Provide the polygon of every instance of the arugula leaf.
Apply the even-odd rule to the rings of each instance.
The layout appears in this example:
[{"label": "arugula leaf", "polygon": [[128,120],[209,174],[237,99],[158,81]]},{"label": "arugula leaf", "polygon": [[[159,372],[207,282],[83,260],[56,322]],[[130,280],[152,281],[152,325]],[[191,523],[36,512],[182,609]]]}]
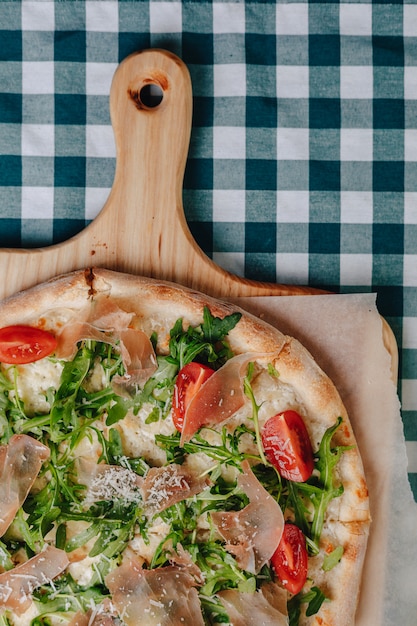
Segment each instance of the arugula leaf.
[{"label": "arugula leaf", "polygon": [[287,604],[289,621],[289,626],[298,626],[301,613],[301,605],[306,602],[307,605],[306,612],[306,616],[309,617],[318,613],[324,601],[326,601],[326,597],[323,593],[317,586],[313,586],[309,591],[304,594],[298,594],[290,599]]},{"label": "arugula leaf", "polygon": [[202,332],[207,341],[214,343],[221,341],[237,324],[241,318],[242,314],[240,312],[236,312],[222,318],[214,317],[207,306],[204,306],[203,317]]},{"label": "arugula leaf", "polygon": [[205,619],[205,623],[212,624],[230,624],[230,619],[225,608],[217,596],[209,597],[200,594],[199,597],[203,615]]},{"label": "arugula leaf", "polygon": [[230,348],[225,340],[226,335],[236,326],[241,317],[240,313],[233,313],[221,319],[213,316],[206,305],[203,312],[203,323],[195,327],[189,326],[185,331],[183,328],[183,319],[178,319],[170,333],[170,340],[169,344],[170,354],[169,358],[171,362],[176,364],[179,370],[191,361],[198,360],[205,364],[209,364],[214,368],[220,367],[226,360],[232,356]]},{"label": "arugula leaf", "polygon": [[300,597],[302,602],[307,602],[308,604],[306,611],[306,615],[307,617],[311,616],[315,614],[320,610],[321,606],[326,599],[326,597],[321,590],[317,587],[313,586],[310,591]]},{"label": "arugula leaf", "polygon": [[298,626],[301,615],[301,604],[299,594],[291,598],[287,603],[287,607],[289,623],[289,626]]},{"label": "arugula leaf", "polygon": [[344,553],[344,549],[342,545],[338,545],[331,553],[325,555],[323,562],[322,569],[327,572],[334,568],[340,561]]},{"label": "arugula leaf", "polygon": [[252,420],[254,424],[255,430],[255,434],[256,442],[260,458],[263,464],[266,465],[267,461],[265,456],[261,439],[258,416],[261,405],[257,404],[253,390],[250,383],[253,375],[254,369],[254,364],[251,362],[248,367],[248,372],[244,380],[244,391],[247,397],[250,399],[252,408]]},{"label": "arugula leaf", "polygon": [[3,372],[0,371],[0,443],[7,443],[14,432],[8,417],[8,413],[11,407],[11,403],[9,397],[9,393],[13,387],[12,383],[7,379]]},{"label": "arugula leaf", "polygon": [[116,423],[124,418],[132,404],[131,400],[123,397],[119,396],[113,394],[112,402],[107,411],[106,425],[110,426]]},{"label": "arugula leaf", "polygon": [[0,541],[0,565],[6,572],[14,567],[14,564],[11,558],[11,555],[7,547],[3,541]]},{"label": "arugula leaf", "polygon": [[[252,575],[240,569],[237,564],[235,559],[220,543],[210,541],[197,544],[188,548],[192,555],[193,559],[199,567],[203,574],[205,582],[199,592],[205,596],[211,596],[223,589],[236,588],[247,583],[249,579],[255,579]],[[253,589],[256,589],[256,585],[255,580],[253,580]]]},{"label": "arugula leaf", "polygon": [[323,488],[318,498],[312,498],[315,509],[311,531],[313,541],[318,542],[323,526],[325,514],[328,506],[330,502],[333,498],[338,497],[343,493],[343,485],[335,485],[334,470],[340,459],[343,452],[352,449],[352,446],[337,446],[333,448],[331,446],[332,437],[343,421],[339,416],[334,426],[327,429],[322,439],[317,455],[316,467],[320,474],[319,479],[319,483]]},{"label": "arugula leaf", "polygon": [[78,350],[76,355],[72,361],[66,362],[62,373],[60,386],[56,392],[55,399],[50,414],[50,422],[49,437],[52,442],[57,443],[65,439],[69,433],[77,427],[78,423],[78,419],[76,411],[76,401],[77,395],[83,382],[86,378],[92,363],[92,352],[85,345]]},{"label": "arugula leaf", "polygon": [[[240,452],[239,447],[241,437],[248,432],[252,437],[255,434],[243,425],[235,429],[234,433],[229,433],[225,427],[223,427],[221,433],[209,428],[205,428],[194,436],[191,441],[185,443],[183,449],[180,445],[180,433],[176,433],[172,435],[164,435],[156,434],[155,439],[156,443],[166,452],[169,463],[174,463],[183,464],[186,454],[200,453],[203,452],[218,463],[207,470],[212,476],[218,477],[218,471],[223,464],[233,466],[240,470],[242,461],[247,458],[259,461],[259,457],[245,453]],[[215,433],[217,436],[218,443],[213,443],[206,440],[203,435],[205,431]]]},{"label": "arugula leaf", "polygon": [[35,601],[40,615],[32,621],[31,626],[35,626],[36,622],[40,626],[49,623],[46,618],[59,614],[66,615],[69,613],[86,612],[93,606],[100,604],[103,600],[109,596],[108,592],[99,584],[92,585],[87,588],[78,585],[68,573],[54,580],[53,587],[46,585],[40,587],[34,590],[33,595]]}]

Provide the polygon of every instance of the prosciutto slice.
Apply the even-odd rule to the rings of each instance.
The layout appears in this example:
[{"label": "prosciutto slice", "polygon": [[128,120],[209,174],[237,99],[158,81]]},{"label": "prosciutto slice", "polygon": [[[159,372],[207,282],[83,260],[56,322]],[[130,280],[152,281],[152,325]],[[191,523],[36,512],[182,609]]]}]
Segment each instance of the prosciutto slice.
[{"label": "prosciutto slice", "polygon": [[167,551],[167,557],[171,565],[177,566],[181,568],[186,568],[187,572],[192,575],[196,582],[202,585],[204,582],[204,578],[203,574],[201,570],[196,563],[194,563],[192,559],[190,554],[184,549],[181,543],[178,543],[174,549],[171,544],[171,547]]},{"label": "prosciutto slice", "polygon": [[256,575],[270,559],[277,548],[283,532],[284,520],[281,509],[276,501],[264,488],[254,475],[247,461],[243,461],[242,466],[243,472],[238,479],[238,484],[248,497],[250,501],[248,505],[239,511],[219,512],[212,512],[211,518],[221,536],[227,542],[226,549],[234,555],[240,567]]},{"label": "prosciutto slice", "polygon": [[218,593],[220,599],[227,612],[230,622],[234,626],[269,626],[272,624],[275,626],[288,626],[288,621],[286,607],[286,592],[274,583],[263,584],[260,590],[253,593],[241,593],[234,589],[225,590]]},{"label": "prosciutto slice", "polygon": [[176,464],[172,464],[158,468],[151,468],[147,473],[142,487],[145,506],[148,513],[153,514],[161,512],[173,504],[181,501],[199,493],[210,483],[207,477],[201,478],[195,476],[184,467]]},{"label": "prosciutto slice", "polygon": [[65,570],[69,563],[68,557],[64,551],[48,545],[42,552],[12,570],[0,574],[0,607],[13,610],[19,616],[28,609],[32,600],[31,595],[34,589],[48,583],[55,578]]},{"label": "prosciutto slice", "polygon": [[113,380],[114,391],[120,395],[128,395],[132,387],[142,386],[157,369],[157,362],[153,347],[149,338],[143,331],[129,327],[134,314],[126,312],[107,299],[103,299],[96,302],[87,318],[67,324],[62,330],[58,337],[58,345],[56,351],[57,358],[70,359],[74,356],[77,343],[82,340],[93,340],[107,343],[120,352],[126,372],[125,376],[116,376]]},{"label": "prosciutto slice", "polygon": [[243,383],[248,363],[256,359],[256,355],[252,353],[245,353],[231,358],[222,367],[209,377],[192,399],[185,413],[180,443],[181,447],[203,426],[213,426],[223,423],[241,408],[245,403],[247,399],[244,392]]},{"label": "prosciutto slice", "polygon": [[182,624],[191,624],[195,626],[204,626],[200,603],[193,578],[185,569],[172,565],[161,568],[148,570],[142,569],[138,562],[131,560],[124,563],[106,577],[105,582],[112,595],[112,602],[127,626],[174,626]]},{"label": "prosciutto slice", "polygon": [[0,515],[0,537],[4,535],[14,518],[18,510],[22,505],[35,481],[43,463],[50,455],[49,448],[28,435],[12,435],[7,445],[0,446],[0,502],[1,506]]},{"label": "prosciutto slice", "polygon": [[126,395],[130,388],[136,386],[142,387],[157,369],[157,362],[153,347],[148,337],[144,332],[134,329],[128,328],[118,332],[123,360],[125,367],[127,373],[123,376],[115,376],[112,381],[113,388],[120,395]]}]

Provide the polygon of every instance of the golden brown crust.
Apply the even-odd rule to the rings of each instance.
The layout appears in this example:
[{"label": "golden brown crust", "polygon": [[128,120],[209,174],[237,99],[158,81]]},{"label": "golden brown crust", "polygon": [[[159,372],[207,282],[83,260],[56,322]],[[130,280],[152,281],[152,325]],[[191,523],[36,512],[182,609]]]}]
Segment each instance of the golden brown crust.
[{"label": "golden brown crust", "polygon": [[341,561],[328,576],[322,571],[318,558],[312,565],[317,585],[323,584],[335,602],[324,604],[318,615],[313,618],[303,618],[302,625],[348,626],[353,624],[355,609],[370,523],[368,494],[362,463],[351,424],[336,388],[306,349],[295,339],[288,337],[256,317],[233,305],[222,302],[187,288],[167,282],[95,268],[64,275],[7,299],[0,305],[0,326],[18,323],[49,324],[45,319],[51,310],[60,310],[64,320],[76,316],[83,307],[90,306],[99,297],[109,297],[125,309],[136,314],[139,325],[150,332],[157,329],[161,344],[167,341],[169,331],[177,319],[182,317],[185,324],[201,324],[204,306],[209,306],[212,314],[221,318],[239,309],[242,313],[241,321],[229,334],[230,345],[236,353],[257,352],[259,361],[272,362],[279,374],[279,380],[293,389],[302,406],[306,407],[306,424],[315,448],[328,427],[333,426],[340,415],[344,420],[333,440],[336,445],[353,446],[343,457],[338,469],[340,481],[344,484],[344,495],[333,501],[328,510],[323,541],[331,542],[334,537],[344,546],[345,551]]},{"label": "golden brown crust", "polygon": [[319,587],[330,601],[325,601],[319,613],[312,617],[305,617],[305,607],[299,626],[352,626],[354,622],[354,615],[359,595],[361,580],[361,572],[365,556],[370,524],[358,522],[345,523],[337,522],[329,522],[323,532],[321,539],[321,547],[328,553],[338,545],[342,545],[344,549],[343,559],[328,572],[322,570],[323,559],[321,555],[312,559],[309,564],[309,571],[314,580],[314,584]]}]

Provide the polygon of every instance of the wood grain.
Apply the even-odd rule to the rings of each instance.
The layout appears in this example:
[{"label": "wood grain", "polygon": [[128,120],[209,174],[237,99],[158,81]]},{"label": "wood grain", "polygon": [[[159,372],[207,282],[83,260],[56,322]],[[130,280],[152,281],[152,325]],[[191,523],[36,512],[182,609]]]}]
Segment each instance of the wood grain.
[{"label": "wood grain", "polygon": [[[101,267],[173,281],[217,297],[273,295],[299,295],[324,293],[308,287],[264,283],[241,278],[226,272],[205,255],[193,239],[185,219],[182,201],[183,180],[189,145],[192,119],[192,92],[190,76],[186,66],[178,57],[164,50],[153,49],[136,53],[126,58],[115,72],[110,93],[110,108],[116,146],[116,171],[110,195],[99,215],[86,229],[66,242],[48,247],[33,249],[0,249],[0,266],[3,278],[0,284],[0,300],[14,293],[60,274],[91,266]],[[150,84],[157,85],[163,96],[160,104],[155,107],[146,106],[141,89]],[[396,343],[390,327],[385,323],[385,342],[390,351],[396,355]]]},{"label": "wood grain", "polygon": [[[4,277],[0,285],[0,299],[20,290],[60,274],[92,265],[170,280],[216,295],[241,295],[311,293],[309,288],[264,284],[235,277],[214,264],[199,248],[192,237],[185,219],[182,201],[182,186],[190,138],[192,115],[192,93],[189,72],[184,63],[171,53],[160,50],[147,50],[130,56],[121,63],[114,76],[110,96],[110,108],[116,146],[116,172],[111,192],[105,205],[95,220],[80,234],[61,244],[37,249],[0,249],[0,264]],[[159,85],[164,98],[159,106],[151,108],[142,103],[141,89],[148,84]]]}]

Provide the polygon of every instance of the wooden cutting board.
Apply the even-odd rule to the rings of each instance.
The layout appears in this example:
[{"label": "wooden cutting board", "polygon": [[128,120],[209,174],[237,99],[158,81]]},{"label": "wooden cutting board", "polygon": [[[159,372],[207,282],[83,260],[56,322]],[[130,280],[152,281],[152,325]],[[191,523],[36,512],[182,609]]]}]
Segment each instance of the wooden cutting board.
[{"label": "wooden cutting board", "polygon": [[[122,62],[115,73],[110,92],[110,108],[116,146],[116,172],[111,192],[106,203],[97,218],[83,231],[64,243],[36,249],[0,249],[0,267],[2,271],[2,280],[0,284],[0,300],[12,294],[63,273],[82,268],[96,266],[173,281],[218,297],[319,294],[324,292],[312,288],[251,281],[226,272],[205,255],[193,239],[185,219],[182,201],[182,188],[192,123],[192,89],[188,69],[180,59],[167,51],[152,49],[133,54]],[[396,342],[388,324],[384,323],[384,340],[395,361],[397,352]],[[151,106],[146,94],[151,84],[160,92],[163,100],[156,106]]]}]

